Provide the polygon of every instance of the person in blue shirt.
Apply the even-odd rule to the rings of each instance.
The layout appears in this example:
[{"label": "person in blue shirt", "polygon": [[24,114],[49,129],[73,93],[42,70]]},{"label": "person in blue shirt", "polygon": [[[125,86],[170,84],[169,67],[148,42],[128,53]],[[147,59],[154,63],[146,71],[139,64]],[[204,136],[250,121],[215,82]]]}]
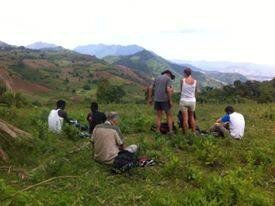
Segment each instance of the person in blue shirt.
[{"label": "person in blue shirt", "polygon": [[221,137],[230,136],[235,139],[241,139],[244,135],[245,123],[244,116],[241,114],[237,112],[235,112],[233,107],[231,106],[227,106],[225,109],[226,114],[217,120],[214,126],[212,128],[211,126],[210,132],[217,136],[223,136]]}]

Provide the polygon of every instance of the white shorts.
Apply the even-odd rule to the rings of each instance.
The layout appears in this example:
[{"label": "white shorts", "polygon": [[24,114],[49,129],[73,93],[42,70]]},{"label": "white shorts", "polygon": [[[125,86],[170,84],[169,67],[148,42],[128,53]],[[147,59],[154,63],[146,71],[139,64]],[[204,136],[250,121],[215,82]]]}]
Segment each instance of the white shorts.
[{"label": "white shorts", "polygon": [[180,110],[183,112],[188,111],[188,109],[194,112],[196,107],[196,102],[182,101],[180,101]]}]

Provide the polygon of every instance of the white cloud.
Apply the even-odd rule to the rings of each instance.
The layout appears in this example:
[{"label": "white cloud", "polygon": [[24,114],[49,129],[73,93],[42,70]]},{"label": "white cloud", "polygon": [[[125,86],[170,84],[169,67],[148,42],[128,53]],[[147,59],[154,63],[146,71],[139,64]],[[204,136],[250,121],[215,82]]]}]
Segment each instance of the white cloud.
[{"label": "white cloud", "polygon": [[57,0],[27,0],[23,1],[17,0],[2,0],[0,11],[0,40],[17,45],[26,45],[36,41],[44,41],[59,44],[69,49],[82,44],[96,43],[119,44],[139,44],[167,58],[174,59],[193,59],[245,61],[275,64],[273,56],[275,52],[275,29],[274,25],[275,14],[273,10],[275,3],[271,0],[257,0],[253,1],[243,0],[191,0],[118,0],[114,1],[110,0]]}]

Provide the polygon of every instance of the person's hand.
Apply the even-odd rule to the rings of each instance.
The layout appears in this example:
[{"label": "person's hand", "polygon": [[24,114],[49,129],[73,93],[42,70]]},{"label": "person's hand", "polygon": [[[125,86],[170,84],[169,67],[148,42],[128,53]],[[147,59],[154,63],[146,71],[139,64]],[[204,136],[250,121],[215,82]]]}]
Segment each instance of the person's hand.
[{"label": "person's hand", "polygon": [[150,107],[153,103],[153,101],[151,97],[149,100],[148,98],[148,105],[150,105]]},{"label": "person's hand", "polygon": [[170,107],[174,106],[173,105],[173,103],[171,99],[169,102]]}]

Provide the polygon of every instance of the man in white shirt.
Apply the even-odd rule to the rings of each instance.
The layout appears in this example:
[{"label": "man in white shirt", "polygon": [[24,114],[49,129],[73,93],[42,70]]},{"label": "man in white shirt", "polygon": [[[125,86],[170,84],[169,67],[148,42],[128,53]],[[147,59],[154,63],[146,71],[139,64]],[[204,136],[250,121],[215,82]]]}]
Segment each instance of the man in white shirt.
[{"label": "man in white shirt", "polygon": [[236,139],[240,139],[244,136],[245,122],[243,115],[237,112],[235,112],[233,107],[231,106],[227,106],[225,109],[226,115],[225,115],[217,120],[215,125],[210,129],[210,132],[217,132],[222,136],[226,136],[226,134],[228,134],[232,137]]},{"label": "man in white shirt", "polygon": [[66,102],[63,100],[58,100],[56,104],[56,109],[51,110],[51,111],[48,117],[48,124],[49,130],[56,133],[60,133],[62,130],[64,120],[66,121],[64,122],[70,123],[70,121],[67,114],[64,110],[65,110]]}]

